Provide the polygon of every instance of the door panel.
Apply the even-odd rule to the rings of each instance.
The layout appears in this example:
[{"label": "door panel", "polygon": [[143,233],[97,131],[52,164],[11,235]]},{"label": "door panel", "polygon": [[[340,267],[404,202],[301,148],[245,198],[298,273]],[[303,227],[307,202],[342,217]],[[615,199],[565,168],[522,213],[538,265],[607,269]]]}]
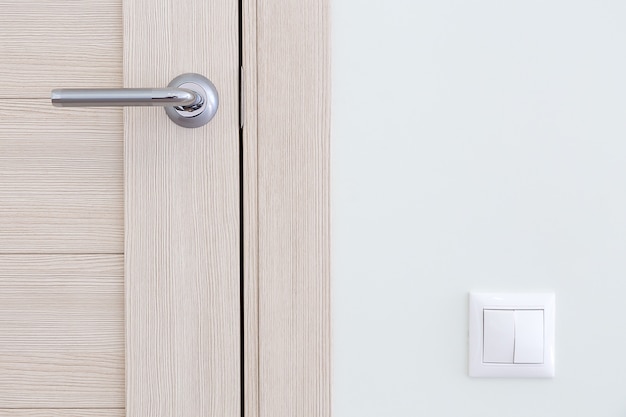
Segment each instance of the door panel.
[{"label": "door panel", "polygon": [[124,407],[123,273],[123,255],[0,255],[0,408],[35,408]]},{"label": "door panel", "polygon": [[[97,416],[97,412],[86,409],[106,408],[109,415],[120,414],[115,408],[124,408],[123,209],[123,134],[121,109],[57,109],[49,104],[50,89],[58,87],[122,87],[122,19],[121,0],[34,0],[30,1],[0,0],[0,208],[0,416],[56,415]],[[48,409],[75,409],[67,411]]]},{"label": "door panel", "polygon": [[[0,417],[56,416],[120,416],[126,412],[134,416],[238,416],[240,411],[239,258],[239,220],[238,19],[237,2],[193,0],[184,2],[121,0],[0,0],[0,197]],[[186,130],[173,124],[161,109],[53,108],[48,100],[51,88],[121,87],[123,78],[127,87],[165,87],[171,79],[183,72],[198,72],[213,80],[220,93],[218,116],[206,127]],[[124,187],[126,191],[126,224],[124,220]]]},{"label": "door panel", "polygon": [[[106,108],[95,111],[88,109],[60,109],[51,107],[49,99],[23,100],[0,99],[0,253],[123,253],[123,154],[121,109]],[[30,114],[34,117],[26,123],[24,114]]]},{"label": "door panel", "polygon": [[48,98],[51,89],[61,86],[93,88],[122,87],[122,0],[1,0],[0,5],[0,77],[1,83],[0,98]]},{"label": "door panel", "polygon": [[169,0],[125,0],[125,55],[124,66],[126,87],[164,86],[180,73],[195,72],[211,78],[219,93],[220,101],[218,113],[208,125],[197,129],[186,129],[173,124],[160,109],[125,108],[126,223],[127,416],[132,417],[178,417],[182,416],[233,417],[240,415],[239,252],[239,192],[238,17],[237,2],[229,0],[191,0],[184,2]]},{"label": "door panel", "polygon": [[125,417],[125,409],[0,409],[0,417]]}]

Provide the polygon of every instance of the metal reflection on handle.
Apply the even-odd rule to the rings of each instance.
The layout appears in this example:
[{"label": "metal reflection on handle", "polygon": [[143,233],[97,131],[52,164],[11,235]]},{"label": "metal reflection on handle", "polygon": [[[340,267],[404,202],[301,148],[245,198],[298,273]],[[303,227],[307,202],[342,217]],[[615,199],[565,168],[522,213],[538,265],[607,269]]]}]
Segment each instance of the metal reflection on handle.
[{"label": "metal reflection on handle", "polygon": [[96,107],[119,106],[164,106],[167,114],[173,121],[181,126],[190,128],[203,126],[213,118],[217,111],[219,100],[217,90],[210,80],[198,74],[189,73],[180,75],[170,82],[168,88],[159,89],[145,88],[111,89],[58,89],[52,90],[51,101],[54,106],[61,107]]},{"label": "metal reflection on handle", "polygon": [[129,88],[127,89],[56,89],[51,91],[51,101],[54,106],[61,107],[73,107],[94,106],[99,107],[110,106],[185,106],[202,102],[202,97],[191,90],[166,88],[164,89],[151,89]]}]

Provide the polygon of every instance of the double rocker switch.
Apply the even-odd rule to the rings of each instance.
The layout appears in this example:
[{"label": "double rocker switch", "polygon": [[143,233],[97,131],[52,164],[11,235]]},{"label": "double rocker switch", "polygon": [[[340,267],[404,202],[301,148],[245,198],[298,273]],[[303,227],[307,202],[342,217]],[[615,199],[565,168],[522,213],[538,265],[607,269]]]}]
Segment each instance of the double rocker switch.
[{"label": "double rocker switch", "polygon": [[483,363],[519,364],[542,364],[544,360],[544,310],[538,309],[483,309]]},{"label": "double rocker switch", "polygon": [[469,297],[469,377],[508,378],[554,378],[555,312],[555,293],[490,293],[470,292]]}]

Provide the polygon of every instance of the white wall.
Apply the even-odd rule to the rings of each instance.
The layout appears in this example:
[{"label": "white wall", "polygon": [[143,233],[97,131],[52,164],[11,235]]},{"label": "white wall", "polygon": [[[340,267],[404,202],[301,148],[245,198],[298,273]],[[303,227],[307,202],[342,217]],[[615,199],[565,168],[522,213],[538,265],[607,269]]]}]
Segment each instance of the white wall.
[{"label": "white wall", "polygon": [[[332,151],[333,223],[333,391],[334,417],[457,416],[564,416],[626,416],[626,1],[620,0],[384,0],[333,0],[333,146]],[[557,297],[556,379],[550,380],[471,379],[467,375],[467,294],[469,290],[518,291],[554,290]]]}]

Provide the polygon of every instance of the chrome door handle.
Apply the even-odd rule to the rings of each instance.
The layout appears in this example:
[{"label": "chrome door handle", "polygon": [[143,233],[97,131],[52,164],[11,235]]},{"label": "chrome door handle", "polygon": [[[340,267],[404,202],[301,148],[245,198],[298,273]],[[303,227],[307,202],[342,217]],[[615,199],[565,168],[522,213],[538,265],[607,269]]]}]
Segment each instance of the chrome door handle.
[{"label": "chrome door handle", "polygon": [[160,89],[144,88],[110,89],[56,89],[51,91],[51,101],[54,106],[61,107],[89,107],[118,106],[164,106],[167,114],[175,123],[181,126],[190,128],[203,126],[215,116],[219,103],[218,93],[212,82],[199,74],[188,73],[180,75],[172,80],[167,88]]},{"label": "chrome door handle", "polygon": [[51,101],[54,106],[61,107],[75,107],[94,106],[98,107],[109,106],[179,106],[186,107],[190,105],[200,103],[203,97],[191,90],[166,88],[162,89],[134,88],[128,88],[126,89],[56,89],[51,91]]}]

